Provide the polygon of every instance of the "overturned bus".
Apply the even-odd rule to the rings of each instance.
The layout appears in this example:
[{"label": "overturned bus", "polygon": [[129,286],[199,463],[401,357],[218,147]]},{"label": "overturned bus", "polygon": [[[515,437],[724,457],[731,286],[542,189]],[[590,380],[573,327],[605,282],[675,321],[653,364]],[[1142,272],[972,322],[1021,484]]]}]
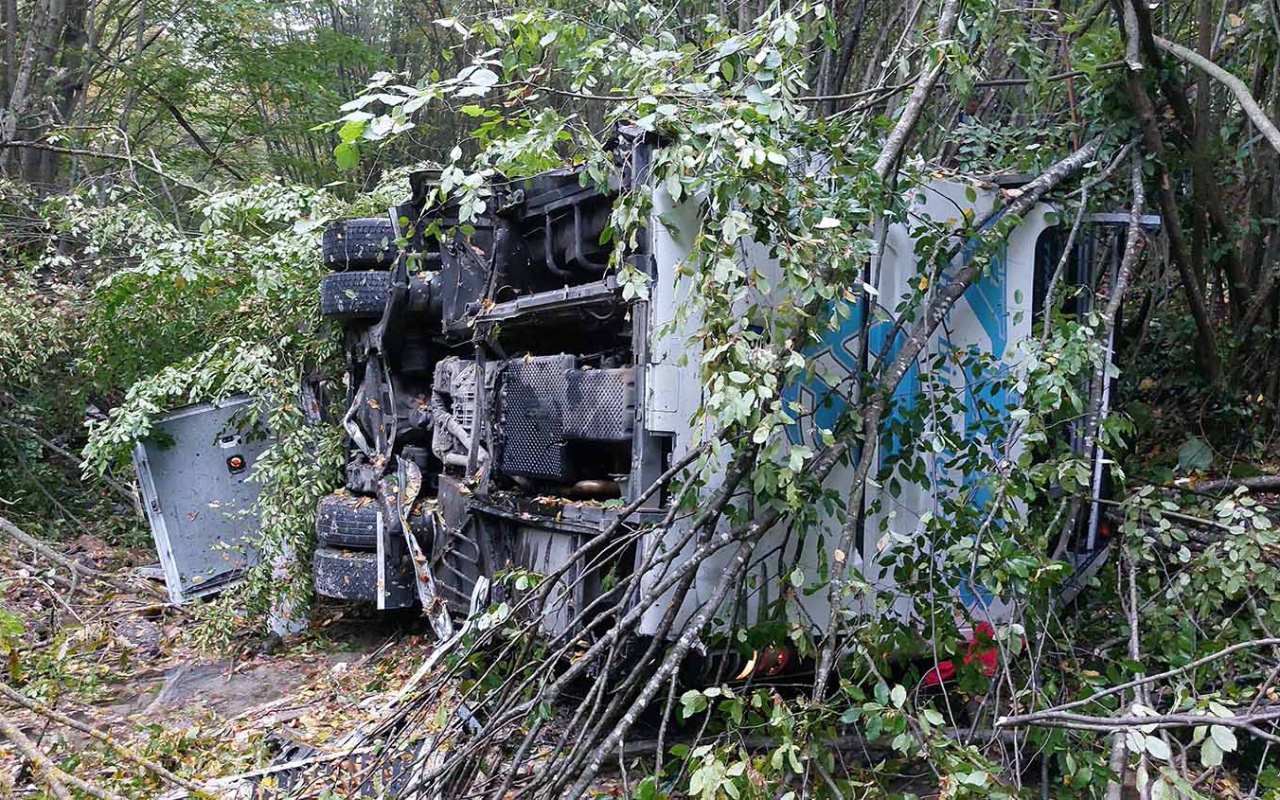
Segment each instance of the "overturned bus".
[{"label": "overturned bus", "polygon": [[[678,267],[690,257],[699,221],[699,205],[656,190],[652,218],[626,261],[649,277],[648,296],[627,298],[609,266],[611,246],[600,244],[615,198],[645,180],[655,145],[641,134],[620,135],[619,169],[609,190],[598,189],[573,167],[497,186],[469,236],[457,233],[457,208],[438,203],[438,175],[425,171],[412,175],[412,197],[382,219],[347,220],[326,229],[322,256],[332,271],[322,281],[322,314],[342,324],[348,361],[348,401],[342,423],[348,443],[345,487],[319,502],[314,577],[318,595],[396,608],[422,603],[439,631],[450,630],[449,617],[473,609],[498,573],[555,574],[557,601],[542,612],[541,626],[552,635],[586,629],[594,602],[622,575],[634,574],[650,553],[688,547],[681,521],[662,525],[673,499],[666,491],[645,492],[700,442],[705,430],[692,422],[704,399],[691,323],[677,312],[690,290]],[[1049,206],[1039,205],[1025,216],[926,348],[926,353],[981,350],[993,371],[1015,369],[1018,344],[1028,336],[1059,253]],[[811,378],[786,388],[785,398],[808,410],[785,434],[791,443],[814,445],[815,430],[833,425],[867,367],[861,314],[856,312],[809,353]],[[909,539],[926,515],[938,513],[942,491],[909,486],[888,501],[873,484],[865,495],[858,552],[849,560],[872,585],[892,590],[892,579],[878,562],[882,539],[896,532]],[[829,564],[842,523],[828,514],[826,535],[791,541],[782,527],[761,538],[755,550],[788,556],[752,560],[747,615],[761,615],[785,591],[786,575],[797,567],[813,576]],[[913,198],[911,215],[944,223],[969,210],[981,215],[999,200],[998,186],[935,180]],[[910,225],[895,224],[886,231],[875,290],[886,299],[901,296],[918,276]],[[727,555],[704,561],[672,627],[661,625],[669,606],[657,602],[639,620],[640,634],[676,628],[706,601]],[[966,399],[965,415],[1006,415],[1013,403],[1002,383],[958,369],[949,379]],[[605,531],[638,533],[607,557],[568,563],[585,543]],[[797,596],[819,635],[828,618],[828,592]],[[871,353],[881,351],[894,328],[892,314],[869,325]],[[913,369],[895,392],[899,406],[911,404],[920,387]],[[999,616],[993,600],[979,589],[969,599],[978,617]],[[827,483],[841,490],[852,480],[853,466],[837,466]],[[747,243],[743,250],[767,269],[768,247]],[[1093,558],[1097,535],[1081,533],[1080,558]],[[881,437],[882,463],[896,444]],[[642,574],[637,596],[658,579]],[[621,509],[636,507],[619,525]]]}]

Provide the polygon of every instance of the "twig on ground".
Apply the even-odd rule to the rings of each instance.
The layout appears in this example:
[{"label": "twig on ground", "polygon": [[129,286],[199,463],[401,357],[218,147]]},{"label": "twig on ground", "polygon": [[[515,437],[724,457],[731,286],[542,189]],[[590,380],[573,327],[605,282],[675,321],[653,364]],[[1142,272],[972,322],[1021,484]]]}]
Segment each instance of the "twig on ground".
[{"label": "twig on ground", "polygon": [[[233,787],[239,782],[313,765],[373,753],[376,748],[366,747],[352,750],[313,756],[294,760],[280,764],[234,775],[213,779],[206,791],[213,792],[216,796],[217,790]],[[189,796],[189,790],[181,789],[163,794],[159,800],[179,800]]]},{"label": "twig on ground", "polygon": [[20,569],[25,569],[34,575],[38,575],[46,579],[55,584],[67,589],[71,589],[74,585],[71,581],[61,576],[46,568],[41,568],[14,558],[9,559],[12,564]]},{"label": "twig on ground", "polygon": [[196,782],[177,775],[156,762],[143,756],[120,742],[106,732],[61,713],[27,696],[4,683],[0,683],[0,694],[21,706],[53,721],[86,734],[108,746],[122,757],[148,770],[168,782],[192,791],[207,793],[211,791]]},{"label": "twig on ground", "polygon": [[53,796],[59,800],[72,800],[63,780],[65,773],[58,769],[43,751],[38,748],[15,724],[2,714],[0,714],[0,732],[13,743],[18,752],[30,762]]},{"label": "twig on ground", "polygon": [[0,532],[30,548],[47,560],[77,575],[104,583],[120,591],[130,591],[130,587],[118,580],[108,573],[79,564],[57,552],[47,545],[28,534],[6,518],[0,516]]}]

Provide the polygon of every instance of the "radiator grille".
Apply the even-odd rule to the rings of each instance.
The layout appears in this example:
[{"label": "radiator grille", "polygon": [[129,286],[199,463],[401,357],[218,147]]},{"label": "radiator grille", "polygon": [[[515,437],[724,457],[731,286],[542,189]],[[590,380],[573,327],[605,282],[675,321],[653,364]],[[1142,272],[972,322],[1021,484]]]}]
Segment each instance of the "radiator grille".
[{"label": "radiator grille", "polygon": [[634,420],[634,382],[632,369],[606,369],[602,370],[578,370],[569,374],[567,384],[567,403],[569,411],[565,416],[565,438],[604,441],[626,441],[631,439]]},{"label": "radiator grille", "polygon": [[572,355],[509,360],[502,368],[499,391],[498,438],[501,444],[497,465],[503,473],[550,481],[567,482],[575,478],[568,447],[569,440],[625,442],[631,439],[635,410],[634,372],[629,369],[578,370]]},{"label": "radiator grille", "polygon": [[555,481],[568,481],[569,472],[565,457],[564,423],[567,388],[567,374],[573,370],[574,359],[568,355],[508,361],[502,374],[501,405],[501,435],[503,443],[499,468],[509,474]]}]

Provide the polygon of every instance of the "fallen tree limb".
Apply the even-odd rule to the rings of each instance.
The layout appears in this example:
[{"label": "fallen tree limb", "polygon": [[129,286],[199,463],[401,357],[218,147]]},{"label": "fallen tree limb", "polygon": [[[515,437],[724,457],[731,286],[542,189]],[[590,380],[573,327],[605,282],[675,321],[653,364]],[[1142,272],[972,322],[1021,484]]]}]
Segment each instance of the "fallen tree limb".
[{"label": "fallen tree limb", "polygon": [[687,652],[700,637],[704,628],[718,609],[737,577],[746,567],[752,541],[741,542],[729,563],[722,573],[708,601],[687,625],[685,630],[665,655],[658,668],[609,735],[597,744],[586,757],[586,763],[572,787],[563,794],[567,798],[586,796],[588,788],[607,756],[621,743],[644,709],[648,706],[667,679],[678,667]]},{"label": "fallen tree limb", "polygon": [[[981,274],[984,267],[981,259],[971,259],[946,283],[941,285],[913,318],[915,322],[906,339],[888,365],[889,350],[885,351],[874,369],[875,387],[860,409],[861,430],[876,435],[892,395],[949,311]],[[1096,136],[1078,150],[1051,165],[1045,172],[1022,188],[1022,193],[1009,205],[992,209],[972,223],[972,230],[982,232],[999,215],[1012,219],[1021,217],[1055,187],[1078,172],[1097,155],[1102,139]],[[877,455],[877,447],[861,447],[846,503],[846,508],[858,508],[863,501],[863,493]],[[828,635],[822,647],[815,674],[812,697],[814,702],[821,702],[836,658],[838,635]],[[837,632],[845,580],[838,569],[828,589],[830,609],[826,631]],[[852,515],[841,531],[836,551],[847,554],[854,551],[854,541],[860,534],[856,515]],[[846,437],[825,450],[813,463],[813,474],[821,481],[833,465],[824,470],[817,468],[825,457],[840,458],[851,445]],[[900,315],[884,341],[895,344],[908,316]],[[962,245],[957,245],[947,254],[949,262],[958,255]]]},{"label": "fallen tree limb", "polygon": [[54,722],[84,733],[105,744],[122,757],[146,769],[168,782],[195,792],[212,793],[198,783],[181,777],[170,771],[158,763],[139,754],[104,731],[63,714],[31,698],[0,681],[0,694],[17,704]]},{"label": "fallen tree limb", "polygon": [[1239,651],[1255,648],[1280,646],[1280,638],[1266,638],[1237,643],[1179,667],[1149,676],[1144,676],[1119,685],[1098,691],[1088,697],[1029,714],[1004,717],[996,721],[996,727],[1010,726],[1022,724],[1030,720],[1064,712],[1085,706],[1102,698],[1135,688],[1149,683],[1174,677]]},{"label": "fallen tree limb", "polygon": [[1114,717],[1093,716],[1068,712],[1042,712],[998,719],[996,723],[997,727],[1017,727],[1034,726],[1105,732],[1134,728],[1149,728],[1162,729],[1210,725],[1241,729],[1268,741],[1280,744],[1280,736],[1261,730],[1257,724],[1280,720],[1280,708],[1272,708],[1265,711],[1235,717],[1219,717],[1207,714],[1159,714],[1148,716],[1135,715]]},{"label": "fallen tree limb", "polygon": [[1245,83],[1234,75],[1198,53],[1175,43],[1157,36],[1153,38],[1158,47],[1179,59],[1201,70],[1225,86],[1233,95],[1239,103],[1250,122],[1254,124],[1276,151],[1280,154],[1280,131],[1253,97]]},{"label": "fallen tree limb", "polygon": [[1216,493],[1233,491],[1238,488],[1244,488],[1254,491],[1261,491],[1265,492],[1280,491],[1280,475],[1264,475],[1237,479],[1220,479],[1188,484],[1187,486],[1175,485],[1179,488],[1184,488],[1203,493]]},{"label": "fallen tree limb", "polygon": [[[1129,214],[1126,241],[1121,262],[1117,270],[1107,303],[1097,330],[1097,339],[1105,354],[1105,359],[1097,364],[1091,379],[1083,437],[1080,454],[1092,462],[1099,434],[1108,410],[1103,404],[1106,387],[1107,367],[1111,359],[1114,327],[1134,267],[1143,249],[1145,241],[1141,225],[1141,217],[1145,201],[1141,163],[1141,158],[1135,154],[1132,158],[1131,171],[1132,203]],[[1052,556],[1052,560],[1062,560],[1070,543],[1070,533],[1076,529],[1079,516],[1084,508],[1083,497],[1078,493],[1072,499]]]},{"label": "fallen tree limb", "polygon": [[[811,743],[830,750],[863,752],[874,758],[891,758],[897,753],[885,739],[875,742],[870,741],[863,734],[847,733],[831,738],[827,738]],[[971,730],[967,727],[933,728],[934,733],[949,740],[966,744],[999,742],[1010,745],[1016,744],[1012,732],[990,729],[977,729]],[[652,757],[656,751],[657,739],[628,741],[618,748],[624,758]],[[784,741],[778,737],[756,735],[735,738],[734,742],[748,750],[755,751],[776,749]],[[669,745],[683,744],[687,745],[697,740],[689,737],[670,740]]]},{"label": "fallen tree limb", "polygon": [[101,788],[73,774],[58,769],[58,775],[61,780],[84,793],[101,800],[125,800],[125,798]]},{"label": "fallen tree limb", "polygon": [[1040,339],[1042,343],[1047,341],[1052,331],[1052,311],[1055,307],[1056,289],[1074,252],[1074,245],[1088,206],[1089,191],[1095,186],[1107,179],[1122,162],[1137,142],[1132,140],[1122,147],[1103,171],[1083,182],[1078,192],[1081,196],[1080,204],[1060,257],[1050,278],[1043,303],[1043,328]]},{"label": "fallen tree limb", "polygon": [[[939,59],[937,64],[923,73],[907,102],[894,128],[886,139],[885,144],[873,167],[874,172],[883,180],[887,177],[901,154],[910,135],[914,130],[932,91],[943,71],[946,59]],[[949,38],[959,15],[959,0],[947,0],[940,14],[937,31],[938,40],[945,40]]]},{"label": "fallen tree limb", "polygon": [[[352,750],[307,757],[239,774],[213,779],[207,792],[232,788],[241,781],[263,777],[278,773],[374,752],[376,748],[366,747]],[[178,800],[192,796],[188,790],[179,789],[160,796],[159,800]]]},{"label": "fallen tree limb", "polygon": [[72,800],[63,779],[64,774],[52,762],[16,725],[3,715],[0,715],[0,732],[11,741],[19,753],[31,763],[34,769],[54,797],[60,800]]},{"label": "fallen tree limb", "polygon": [[119,590],[128,591],[128,587],[108,573],[78,564],[22,530],[8,519],[0,516],[0,532],[30,548],[47,560],[82,577],[99,581]]},{"label": "fallen tree limb", "polygon": [[25,562],[15,558],[9,557],[8,560],[20,569],[26,569],[33,575],[42,575],[51,582],[65,589],[72,590],[75,586],[73,582],[67,579],[47,568],[42,568]]}]

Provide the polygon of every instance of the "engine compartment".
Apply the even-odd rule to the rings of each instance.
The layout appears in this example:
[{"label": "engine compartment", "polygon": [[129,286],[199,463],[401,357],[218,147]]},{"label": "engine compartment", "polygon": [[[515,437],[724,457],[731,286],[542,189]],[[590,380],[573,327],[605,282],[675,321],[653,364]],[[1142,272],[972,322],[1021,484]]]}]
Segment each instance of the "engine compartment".
[{"label": "engine compartment", "polygon": [[[646,432],[643,419],[644,301],[622,297],[606,233],[616,195],[642,176],[651,145],[640,133],[623,131],[614,145],[618,168],[610,186],[594,186],[582,168],[562,169],[524,180],[492,179],[482,212],[463,224],[456,201],[441,201],[438,171],[413,173],[410,200],[391,209],[386,222],[389,238],[403,244],[387,275],[384,302],[371,297],[363,314],[342,316],[347,358],[348,407],[342,421],[347,440],[346,492],[372,499],[381,511],[373,538],[384,577],[358,594],[382,608],[437,603],[465,612],[477,589],[508,568],[544,571],[559,567],[586,537],[607,530],[646,474],[656,478],[670,452],[669,439]],[[593,576],[564,576],[567,610],[582,609],[600,584]],[[416,593],[391,588],[410,584],[414,544],[426,555],[426,587],[419,572]],[[326,250],[326,262],[348,277],[369,265]],[[396,508],[418,507],[425,522],[397,526]],[[639,269],[652,270],[646,243],[624,256]],[[629,570],[631,554],[625,549],[596,572]],[[578,615],[561,611],[547,621],[552,630]],[[317,574],[317,590],[334,582]],[[329,547],[323,531],[318,530],[320,548]]]}]

